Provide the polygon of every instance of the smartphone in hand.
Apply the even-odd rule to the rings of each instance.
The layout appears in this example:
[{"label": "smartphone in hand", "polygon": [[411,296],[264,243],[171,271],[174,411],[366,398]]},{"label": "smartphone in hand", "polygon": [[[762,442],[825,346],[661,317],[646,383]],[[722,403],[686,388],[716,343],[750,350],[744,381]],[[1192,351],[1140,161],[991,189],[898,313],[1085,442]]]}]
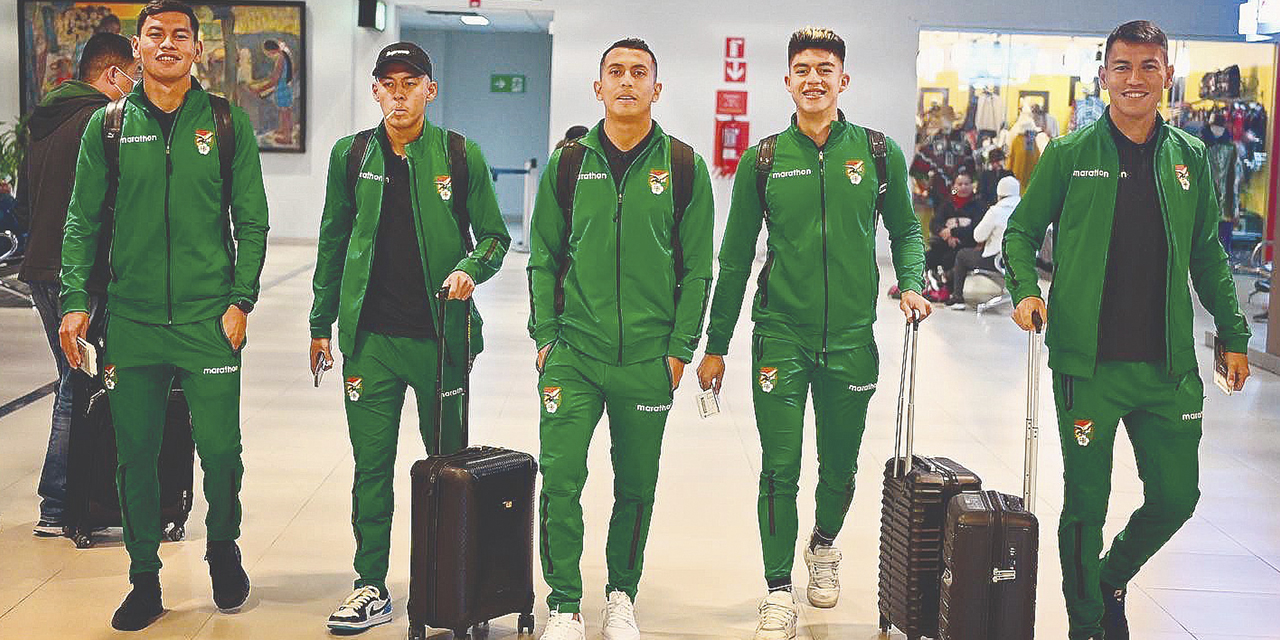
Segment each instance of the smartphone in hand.
[{"label": "smartphone in hand", "polygon": [[314,387],[319,387],[325,371],[331,369],[333,364],[332,360],[326,358],[323,351],[317,351],[315,355],[315,359],[312,364],[312,369],[314,380]]},{"label": "smartphone in hand", "polygon": [[1228,368],[1226,360],[1226,353],[1225,344],[1215,335],[1214,342],[1214,382],[1223,393],[1229,396],[1234,393],[1234,389],[1228,377]]},{"label": "smartphone in hand", "polygon": [[78,368],[88,375],[92,377],[96,376],[98,371],[97,360],[97,350],[93,344],[81,337],[76,337],[76,343],[80,356],[80,364]]}]

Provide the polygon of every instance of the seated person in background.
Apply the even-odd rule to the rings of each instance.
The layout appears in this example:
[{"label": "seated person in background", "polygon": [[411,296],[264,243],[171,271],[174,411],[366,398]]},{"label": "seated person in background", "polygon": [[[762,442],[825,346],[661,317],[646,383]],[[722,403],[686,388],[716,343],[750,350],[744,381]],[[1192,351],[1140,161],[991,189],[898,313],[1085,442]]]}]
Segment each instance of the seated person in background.
[{"label": "seated person in background", "polygon": [[989,207],[995,204],[1000,198],[997,192],[998,184],[1002,178],[1014,175],[1004,164],[1006,157],[1005,152],[998,147],[989,151],[986,168],[979,174],[977,192],[983,206]]},{"label": "seated person in background", "polygon": [[[946,280],[950,271],[954,268],[956,254],[960,249],[975,246],[972,227],[982,219],[984,208],[974,192],[974,180],[968,173],[960,173],[953,182],[951,194],[937,210],[930,224],[933,236],[929,241],[929,248],[926,254],[926,268],[928,273],[936,276],[938,271],[942,270],[940,288],[947,288]],[[935,293],[939,301],[944,301],[948,298],[939,291]]]},{"label": "seated person in background", "polygon": [[965,278],[970,271],[977,269],[996,271],[1001,255],[1003,237],[1009,218],[1020,201],[1020,183],[1014,176],[1005,176],[997,183],[996,194],[999,199],[974,226],[963,229],[971,230],[970,236],[977,246],[962,248],[956,254],[951,276],[953,288],[948,304],[952,309],[960,309],[965,307],[963,292]]}]

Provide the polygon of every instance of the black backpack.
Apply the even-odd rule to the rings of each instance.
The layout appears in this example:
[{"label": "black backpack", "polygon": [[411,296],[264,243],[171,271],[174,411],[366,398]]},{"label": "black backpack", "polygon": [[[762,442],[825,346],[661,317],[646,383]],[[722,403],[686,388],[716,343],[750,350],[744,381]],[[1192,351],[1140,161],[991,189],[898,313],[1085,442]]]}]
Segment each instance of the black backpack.
[{"label": "black backpack", "polygon": [[[887,142],[884,133],[864,127],[868,137],[868,143],[877,173],[878,181],[878,193],[874,211],[873,223],[882,215],[888,187]],[[778,134],[774,134],[761,140],[758,146],[755,166],[757,194],[765,220],[768,220],[770,213],[766,197],[766,186],[772,169]]]},{"label": "black backpack", "polygon": [[[469,189],[469,171],[467,163],[465,136],[453,130],[447,130],[447,141],[451,186],[454,196],[450,198],[451,208],[458,226],[465,252],[469,254],[474,250],[469,213],[466,200]],[[369,143],[376,132],[375,128],[361,131],[356,134],[346,157],[346,182],[354,207],[355,189],[359,174]]]},{"label": "black backpack", "polygon": [[[671,175],[674,203],[672,236],[675,270],[678,278],[683,269],[683,249],[679,234],[679,228],[684,214],[691,200],[693,177],[694,152],[691,146],[676,138],[670,136]],[[556,197],[565,221],[564,241],[567,246],[572,227],[573,203],[580,172],[587,148],[577,138],[569,142],[561,149],[556,180]],[[568,259],[562,261],[557,274],[554,298],[554,308],[557,315],[563,313],[564,303],[563,285],[569,265]]]}]

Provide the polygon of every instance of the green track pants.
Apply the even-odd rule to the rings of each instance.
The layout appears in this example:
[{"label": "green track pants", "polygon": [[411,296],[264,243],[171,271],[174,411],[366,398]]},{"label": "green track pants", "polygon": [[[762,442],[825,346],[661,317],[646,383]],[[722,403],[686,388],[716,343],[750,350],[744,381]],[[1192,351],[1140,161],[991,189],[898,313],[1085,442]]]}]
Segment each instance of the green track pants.
[{"label": "green track pants", "polygon": [[243,474],[239,421],[241,352],[230,347],[219,318],[177,325],[149,325],[114,316],[108,320],[103,376],[108,391],[118,450],[117,484],[122,512],[125,546],[131,558],[130,575],[160,570],[158,551],[162,531],[158,462],[170,389],[175,378],[181,385],[191,412],[193,440],[203,473],[203,489],[208,505],[206,521],[207,541],[227,541],[239,538],[241,517],[239,494]]},{"label": "green track pants", "polygon": [[766,580],[772,584],[789,580],[794,561],[798,531],[797,496],[801,462],[804,413],[810,389],[814,399],[819,477],[816,489],[815,528],[832,538],[840,532],[854,493],[857,459],[866,423],[867,407],[876,387],[878,375],[878,356],[875,345],[819,354],[784,339],[755,335],[753,339],[752,385],[756,420],[762,447],[762,468],[759,483],[758,511]]},{"label": "green track pants", "polygon": [[626,366],[611,365],[588,356],[559,341],[547,356],[539,383],[542,404],[540,426],[542,489],[540,500],[540,554],[544,578],[551,588],[548,604],[553,611],[578,613],[583,589],[580,568],[584,531],[581,496],[587,477],[587,453],[595,428],[604,412],[608,410],[614,480],[614,504],[608,531],[606,554],[609,582],[605,592],[620,590],[634,600],[642,572],[644,551],[652,513],[665,422],[672,403],[671,375],[666,357]]},{"label": "green track pants", "polygon": [[[433,411],[436,395],[437,342],[433,339],[416,339],[361,331],[357,334],[354,350],[343,358],[345,406],[355,465],[352,499],[352,525],[356,542],[356,550],[353,565],[358,577],[355,586],[374,585],[385,591],[394,501],[393,485],[400,421],[407,388],[413,387],[417,401],[419,421],[418,428],[428,453],[436,453]],[[446,371],[443,450],[451,453],[461,448],[461,394],[449,392],[461,389],[459,369],[448,367]]]},{"label": "green track pants", "polygon": [[[1198,500],[1198,450],[1201,434],[1204,387],[1196,371],[1171,378],[1160,364],[1099,361],[1094,377],[1088,379],[1054,374],[1054,389],[1064,461],[1064,506],[1059,526],[1059,546],[1071,640],[1082,640],[1102,634],[1103,605],[1100,582],[1122,589],[1192,515]],[[1102,531],[1110,496],[1114,440],[1122,419],[1133,447],[1139,475],[1143,483],[1144,501],[1101,559],[1103,547]]]}]

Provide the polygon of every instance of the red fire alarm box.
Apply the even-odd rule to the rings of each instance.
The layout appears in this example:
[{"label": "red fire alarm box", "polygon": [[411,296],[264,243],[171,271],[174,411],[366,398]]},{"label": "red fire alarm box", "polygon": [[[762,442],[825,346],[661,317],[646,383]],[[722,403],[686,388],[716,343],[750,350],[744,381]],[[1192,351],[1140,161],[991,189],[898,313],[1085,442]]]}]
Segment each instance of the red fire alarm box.
[{"label": "red fire alarm box", "polygon": [[719,176],[731,176],[736,172],[740,159],[749,146],[749,123],[741,120],[716,120],[714,165]]}]

